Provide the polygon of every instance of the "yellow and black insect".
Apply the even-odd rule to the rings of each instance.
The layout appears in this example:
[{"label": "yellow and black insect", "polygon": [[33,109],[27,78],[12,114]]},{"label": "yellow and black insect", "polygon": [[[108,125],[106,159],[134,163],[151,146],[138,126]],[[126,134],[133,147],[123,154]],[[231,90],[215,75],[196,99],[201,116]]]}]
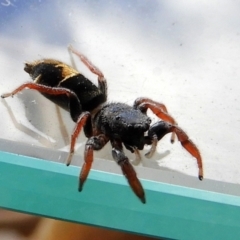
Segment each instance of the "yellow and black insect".
[{"label": "yellow and black insect", "polygon": [[[112,155],[114,159],[121,168],[133,191],[140,199],[144,203],[146,202],[145,193],[134,169],[128,159],[123,150],[123,145],[136,155],[138,161],[141,157],[139,151],[143,149],[145,145],[151,145],[150,151],[145,156],[150,158],[154,154],[159,140],[168,133],[172,133],[172,143],[176,134],[182,145],[191,155],[197,159],[199,170],[199,179],[203,180],[203,171],[201,155],[196,145],[192,142],[184,131],[179,127],[174,119],[168,112],[164,104],[152,100],[148,98],[137,98],[132,106],[120,102],[112,103],[107,103],[107,83],[102,72],[95,66],[82,54],[70,47],[70,51],[77,55],[90,71],[98,76],[98,87],[94,84],[82,74],[72,67],[66,64],[56,60],[48,59],[39,60],[32,63],[26,63],[24,69],[31,77],[34,82],[28,82],[21,85],[13,91],[0,96],[4,98],[14,95],[26,88],[37,90],[47,98],[66,110],[69,111],[72,119],[76,124],[71,139],[70,150],[66,165],[69,165],[74,151],[74,147],[79,133],[83,129],[85,134],[88,139],[85,146],[84,161],[79,180],[79,191],[81,191],[92,165],[93,159],[93,151],[102,149],[110,140],[112,147]],[[147,115],[148,108],[163,121],[159,121],[151,125],[151,120]]]}]

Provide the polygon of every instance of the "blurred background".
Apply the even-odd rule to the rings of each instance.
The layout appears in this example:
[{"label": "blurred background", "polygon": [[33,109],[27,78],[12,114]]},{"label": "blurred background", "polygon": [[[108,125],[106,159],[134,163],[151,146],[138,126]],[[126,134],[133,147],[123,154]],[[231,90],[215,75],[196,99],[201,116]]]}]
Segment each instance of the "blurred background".
[{"label": "blurred background", "polygon": [[[136,98],[142,96],[149,97],[166,105],[170,113],[200,149],[204,163],[205,178],[232,183],[240,184],[239,152],[240,124],[240,86],[238,78],[240,74],[240,44],[240,3],[234,0],[224,1],[184,1],[162,0],[82,1],[73,0],[69,1],[54,0],[50,1],[42,1],[0,0],[0,64],[1,68],[0,89],[1,93],[9,92],[22,83],[31,79],[23,70],[24,63],[44,58],[53,58],[71,64],[66,47],[70,44],[83,53],[104,73],[108,83],[109,100],[125,102],[132,105]],[[1,121],[1,138],[59,150],[69,151],[69,137],[74,126],[67,112],[57,109],[55,105],[36,92],[26,90],[12,98],[8,98],[0,101]],[[167,169],[174,177],[174,171],[197,177],[197,163],[178,143],[170,144],[170,136],[166,136],[158,145],[158,152],[151,161],[143,157],[142,166]],[[96,83],[98,79],[76,58],[76,63],[79,71]],[[106,146],[102,151],[96,153],[96,157],[112,160],[110,146]],[[82,157],[85,138],[82,134],[77,145],[76,154]],[[131,159],[132,154],[127,153]]]}]

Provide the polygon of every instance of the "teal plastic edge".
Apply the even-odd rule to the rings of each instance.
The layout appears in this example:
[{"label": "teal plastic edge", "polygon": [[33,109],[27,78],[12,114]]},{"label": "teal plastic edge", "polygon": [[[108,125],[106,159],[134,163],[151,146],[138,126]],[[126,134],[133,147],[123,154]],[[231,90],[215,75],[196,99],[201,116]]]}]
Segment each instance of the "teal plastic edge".
[{"label": "teal plastic edge", "polygon": [[135,197],[123,176],[100,171],[92,170],[84,187],[83,192],[79,193],[77,187],[79,168],[73,166],[67,167],[63,164],[51,162],[5,152],[0,152],[0,207],[12,210],[74,222],[131,232],[143,235],[173,239],[236,239],[240,238],[240,197],[195,189],[140,179],[143,185],[147,196],[147,203],[143,204]]}]

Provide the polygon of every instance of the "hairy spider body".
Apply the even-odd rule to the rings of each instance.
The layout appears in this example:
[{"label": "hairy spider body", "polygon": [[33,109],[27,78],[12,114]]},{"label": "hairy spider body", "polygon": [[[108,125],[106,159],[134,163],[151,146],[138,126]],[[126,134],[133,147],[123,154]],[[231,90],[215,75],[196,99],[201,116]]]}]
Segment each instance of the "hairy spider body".
[{"label": "hairy spider body", "polygon": [[[69,165],[74,151],[74,147],[79,133],[83,129],[85,134],[88,139],[85,146],[84,157],[84,161],[79,178],[79,191],[81,191],[91,168],[93,160],[93,151],[102,149],[109,141],[112,146],[112,155],[114,159],[121,168],[123,173],[132,189],[142,202],[146,202],[144,190],[138,178],[134,169],[128,159],[123,150],[123,145],[129,150],[136,155],[136,159],[139,161],[141,157],[139,151],[143,149],[145,145],[151,145],[149,152],[145,155],[149,158],[154,154],[159,140],[168,133],[172,133],[171,141],[173,142],[176,135],[184,148],[194,157],[197,159],[199,170],[199,179],[203,180],[203,171],[201,155],[198,149],[183,130],[179,128],[173,117],[169,114],[165,105],[154,101],[148,98],[137,98],[132,106],[122,103],[107,103],[107,83],[102,72],[95,66],[83,55],[70,47],[70,51],[77,55],[88,68],[92,72],[98,76],[98,87],[75,69],[59,61],[50,59],[45,59],[26,64],[24,69],[32,78],[34,82],[28,82],[21,85],[13,91],[0,97],[4,98],[12,96],[26,88],[37,90],[46,97],[61,107],[69,111],[72,119],[76,125],[71,137],[70,150],[66,165]],[[151,120],[147,115],[148,108],[163,121],[159,121],[151,126]]]},{"label": "hairy spider body", "polygon": [[132,147],[136,147],[137,149],[142,150],[145,144],[144,133],[150,128],[151,119],[144,114],[140,111],[126,104],[122,103],[109,103],[104,106],[96,115],[93,122],[97,129],[98,129],[112,140],[115,139],[122,141],[123,144],[133,152]]}]

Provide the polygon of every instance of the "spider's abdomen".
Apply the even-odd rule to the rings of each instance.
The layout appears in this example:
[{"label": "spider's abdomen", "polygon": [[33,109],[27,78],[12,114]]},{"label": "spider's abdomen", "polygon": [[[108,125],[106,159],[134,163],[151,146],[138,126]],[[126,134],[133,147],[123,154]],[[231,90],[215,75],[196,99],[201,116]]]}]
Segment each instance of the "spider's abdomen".
[{"label": "spider's abdomen", "polygon": [[59,61],[50,59],[42,59],[44,60],[39,60],[32,63],[26,63],[25,66],[24,70],[31,76],[34,82],[40,84],[51,87],[57,87],[60,83],[63,80],[69,77],[74,75],[79,74],[76,70],[69,66]]},{"label": "spider's abdomen", "polygon": [[[106,96],[101,92],[99,88],[83,75],[73,68],[68,65],[56,60],[48,59],[44,59],[30,63],[26,63],[24,70],[29,73],[35,83],[51,87],[61,88],[65,88],[70,90],[76,94],[79,101],[81,103],[82,111],[91,111],[97,107],[102,103],[106,101]],[[44,96],[66,110],[69,110],[69,99],[67,95],[56,95],[43,93]]]},{"label": "spider's abdomen", "polygon": [[84,76],[80,73],[72,77],[68,78],[60,83],[60,87],[63,87],[71,90],[76,94],[78,98],[81,103],[83,111],[91,111],[97,107],[101,104],[106,101],[106,98],[99,88]]}]

